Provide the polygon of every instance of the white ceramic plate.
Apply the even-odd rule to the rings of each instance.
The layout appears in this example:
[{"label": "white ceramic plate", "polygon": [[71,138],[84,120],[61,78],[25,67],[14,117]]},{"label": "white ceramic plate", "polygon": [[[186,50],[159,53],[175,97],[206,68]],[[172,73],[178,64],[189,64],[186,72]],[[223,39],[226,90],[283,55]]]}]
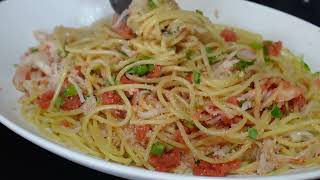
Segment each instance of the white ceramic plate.
[{"label": "white ceramic plate", "polygon": [[[96,170],[122,177],[133,179],[182,179],[186,180],[203,179],[209,179],[204,177],[196,177],[179,175],[149,171],[139,168],[123,166],[118,164],[104,161],[66,148],[53,142],[38,134],[36,130],[27,122],[22,119],[19,114],[17,100],[21,94],[16,91],[11,82],[14,71],[13,64],[18,63],[20,56],[26,49],[35,43],[32,36],[32,31],[37,29],[48,30],[52,29],[56,25],[79,26],[88,25],[98,19],[107,15],[111,15],[112,11],[107,0],[40,0],[11,0],[0,3],[0,16],[2,24],[0,28],[0,95],[1,99],[0,104],[0,122],[18,134],[30,141],[48,150],[65,158]],[[304,54],[306,60],[311,66],[313,70],[320,70],[319,54],[320,42],[320,28],[292,16],[269,8],[245,1],[239,0],[199,0],[195,1],[187,0],[177,0],[183,9],[200,9],[215,22],[233,25],[263,34],[267,39],[282,40],[286,46],[298,54]],[[306,170],[298,173],[272,177],[260,177],[260,179],[302,179],[320,177],[320,170]],[[219,10],[219,18],[214,17],[214,10]],[[234,177],[218,178],[210,177],[210,179],[229,179]]]}]

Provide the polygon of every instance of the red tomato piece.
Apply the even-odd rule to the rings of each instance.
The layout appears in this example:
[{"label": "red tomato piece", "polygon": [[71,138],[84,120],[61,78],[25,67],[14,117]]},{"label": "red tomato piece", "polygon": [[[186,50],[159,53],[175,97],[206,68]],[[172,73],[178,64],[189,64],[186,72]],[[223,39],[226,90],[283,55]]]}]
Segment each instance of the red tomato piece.
[{"label": "red tomato piece", "polygon": [[231,96],[233,97],[229,97],[227,100],[228,103],[238,106],[240,106],[240,102],[237,98],[236,96]]},{"label": "red tomato piece", "polygon": [[147,74],[147,77],[150,78],[157,78],[161,76],[161,66],[160,65],[156,65],[151,72]]},{"label": "red tomato piece", "polygon": [[181,161],[181,150],[177,149],[174,149],[170,151],[165,153],[160,156],[153,156],[155,155],[150,156],[149,161],[150,164],[158,171],[167,172],[179,166]]},{"label": "red tomato piece", "polygon": [[238,169],[240,166],[240,161],[238,160],[232,161],[227,163],[215,164],[211,164],[207,162],[201,160],[198,164],[193,167],[193,174],[199,176],[225,176],[233,170]]},{"label": "red tomato piece", "polygon": [[48,91],[47,91],[40,96],[37,100],[36,102],[42,110],[43,109],[48,109],[50,105],[52,99],[54,95],[54,91],[50,91],[52,90]]},{"label": "red tomato piece", "polygon": [[120,119],[124,119],[126,116],[126,111],[120,110],[112,110],[111,113],[115,118]]},{"label": "red tomato piece", "polygon": [[150,131],[151,127],[148,125],[138,125],[140,126],[135,126],[135,136],[136,140],[140,142],[146,139],[146,136],[149,131]]},{"label": "red tomato piece", "polygon": [[238,38],[236,33],[231,29],[229,28],[225,28],[220,34],[221,38],[222,36],[226,42],[233,42],[237,41]]},{"label": "red tomato piece", "polygon": [[320,79],[316,79],[315,82],[316,85],[319,89],[320,87]]},{"label": "red tomato piece", "polygon": [[306,102],[306,100],[304,96],[302,95],[301,95],[293,99],[292,100],[293,104],[295,105],[300,109],[301,109],[305,106]]},{"label": "red tomato piece", "polygon": [[64,103],[61,107],[62,110],[68,111],[77,109],[81,106],[81,102],[79,96],[70,96],[72,97],[68,97],[64,98]]},{"label": "red tomato piece", "polygon": [[110,104],[117,104],[122,101],[121,97],[117,92],[109,91],[108,92],[104,92],[101,96],[100,98],[103,104],[107,105]]},{"label": "red tomato piece", "polygon": [[[127,25],[126,21],[121,21],[117,26],[113,26],[112,29],[115,32],[121,36],[122,38],[127,39],[131,39],[135,37],[135,35],[131,28],[127,26]],[[113,18],[113,24],[117,22],[118,18],[119,17],[115,16]]]},{"label": "red tomato piece", "polygon": [[64,126],[66,128],[72,127],[70,126],[73,125],[69,122],[65,120],[64,119],[61,123],[63,127]]},{"label": "red tomato piece", "polygon": [[282,43],[283,42],[280,41],[276,42],[268,43],[266,47],[267,49],[268,55],[273,56],[279,56],[283,47]]},{"label": "red tomato piece", "polygon": [[193,82],[193,73],[190,73],[184,78],[192,84]]},{"label": "red tomato piece", "polygon": [[186,144],[185,143],[183,139],[179,130],[177,130],[175,134],[176,141],[182,144]]},{"label": "red tomato piece", "polygon": [[129,79],[125,76],[125,75],[121,77],[120,82],[122,84],[136,84],[137,82],[133,80]]},{"label": "red tomato piece", "polygon": [[223,125],[227,126],[231,126],[232,124],[236,124],[240,122],[242,119],[242,117],[240,116],[236,116],[232,118],[228,118],[225,116],[223,116],[222,121]]}]

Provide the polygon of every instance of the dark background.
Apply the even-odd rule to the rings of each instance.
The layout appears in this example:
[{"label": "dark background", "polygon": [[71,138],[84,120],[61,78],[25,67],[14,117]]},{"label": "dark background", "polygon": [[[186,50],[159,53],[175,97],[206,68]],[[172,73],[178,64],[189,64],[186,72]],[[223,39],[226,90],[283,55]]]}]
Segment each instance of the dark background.
[{"label": "dark background", "polygon": [[[65,179],[69,178],[92,179],[121,179],[98,172],[84,167],[66,160],[43,149],[25,140],[2,125],[0,125],[0,140],[1,144],[0,149],[0,154],[1,172],[0,179],[4,179],[2,177],[13,179],[19,178],[22,176],[26,179],[34,179],[61,178]],[[320,26],[320,0],[250,0],[252,1],[281,10],[299,17],[308,21],[316,25]]]}]

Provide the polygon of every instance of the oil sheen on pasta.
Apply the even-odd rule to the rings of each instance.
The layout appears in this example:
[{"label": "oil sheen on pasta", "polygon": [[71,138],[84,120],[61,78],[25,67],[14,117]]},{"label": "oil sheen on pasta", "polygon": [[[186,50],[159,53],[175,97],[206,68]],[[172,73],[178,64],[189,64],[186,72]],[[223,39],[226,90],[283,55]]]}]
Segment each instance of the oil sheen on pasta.
[{"label": "oil sheen on pasta", "polygon": [[41,132],[58,142],[86,153],[113,162],[160,171],[208,176],[245,175],[249,174],[266,175],[273,175],[285,172],[319,165],[320,141],[320,98],[319,94],[320,80],[317,73],[312,73],[301,57],[296,56],[283,46],[282,41],[268,41],[263,39],[261,35],[236,28],[212,23],[200,10],[190,11],[180,9],[174,1],[168,0],[133,1],[129,9],[120,15],[115,15],[112,20],[102,20],[88,27],[78,28],[56,27],[52,33],[34,32],[39,45],[30,49],[23,55],[21,63],[17,66],[13,82],[17,89],[25,93],[20,100],[22,115],[36,125]]}]

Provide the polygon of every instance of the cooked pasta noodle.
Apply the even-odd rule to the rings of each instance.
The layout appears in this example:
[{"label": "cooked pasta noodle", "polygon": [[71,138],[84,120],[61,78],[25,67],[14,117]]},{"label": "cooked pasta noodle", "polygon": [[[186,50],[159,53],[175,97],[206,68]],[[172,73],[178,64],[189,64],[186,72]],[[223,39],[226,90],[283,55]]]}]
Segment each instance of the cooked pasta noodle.
[{"label": "cooked pasta noodle", "polygon": [[104,19],[88,27],[78,28],[70,28],[59,26],[50,34],[37,32],[35,36],[39,41],[39,45],[28,50],[19,64],[13,81],[17,89],[26,93],[20,100],[22,116],[34,123],[44,134],[56,141],[94,156],[122,164],[143,167],[152,170],[208,176],[242,175],[246,174],[273,175],[301,167],[307,167],[319,165],[320,123],[319,75],[311,72],[302,59],[283,47],[281,42],[265,41],[261,35],[232,27],[211,23],[199,9],[195,12],[180,9],[172,0],[144,0],[133,2],[127,11],[128,17],[121,15],[119,20],[115,15],[113,26],[110,20]]}]

